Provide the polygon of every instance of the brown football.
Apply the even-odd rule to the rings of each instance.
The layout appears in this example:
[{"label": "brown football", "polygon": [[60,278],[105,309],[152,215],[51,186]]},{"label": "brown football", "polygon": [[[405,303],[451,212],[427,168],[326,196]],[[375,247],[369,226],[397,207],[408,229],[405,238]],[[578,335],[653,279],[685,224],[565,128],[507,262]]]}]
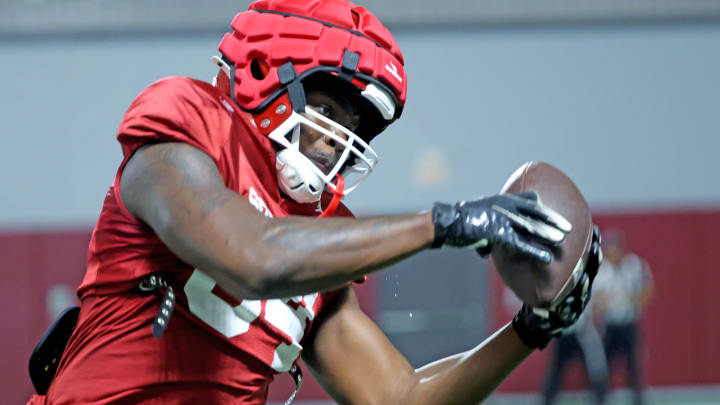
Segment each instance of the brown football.
[{"label": "brown football", "polygon": [[525,164],[515,171],[502,188],[501,193],[513,193],[529,191],[535,191],[543,204],[555,210],[572,223],[573,228],[561,244],[553,249],[554,260],[548,265],[517,254],[513,254],[502,248],[492,249],[492,260],[500,276],[506,285],[525,303],[535,307],[549,307],[558,299],[564,297],[575,284],[581,275],[588,256],[592,237],[592,226],[591,213],[587,203],[577,187],[568,176],[558,169],[546,163],[533,161]]}]

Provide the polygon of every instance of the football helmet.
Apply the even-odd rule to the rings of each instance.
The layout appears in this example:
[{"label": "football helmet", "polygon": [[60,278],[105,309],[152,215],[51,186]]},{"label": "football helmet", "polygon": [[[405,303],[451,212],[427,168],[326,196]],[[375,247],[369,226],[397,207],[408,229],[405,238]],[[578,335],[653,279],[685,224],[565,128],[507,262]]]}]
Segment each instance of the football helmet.
[{"label": "football helmet", "polygon": [[[212,58],[230,78],[230,95],[242,109],[251,113],[259,131],[274,141],[279,148],[276,161],[279,187],[295,201],[303,203],[319,201],[323,191],[327,190],[340,197],[349,194],[371,172],[379,158],[368,143],[401,115],[406,98],[407,84],[402,53],[391,34],[371,12],[346,0],[260,0],[252,3],[247,11],[239,13],[231,22],[233,32],[225,34],[219,46],[221,56]],[[360,112],[358,126],[352,130],[319,113],[307,105],[305,91],[313,88],[341,94]],[[299,151],[300,132],[304,126],[333,139],[342,149],[340,158],[333,168],[324,172]]]}]

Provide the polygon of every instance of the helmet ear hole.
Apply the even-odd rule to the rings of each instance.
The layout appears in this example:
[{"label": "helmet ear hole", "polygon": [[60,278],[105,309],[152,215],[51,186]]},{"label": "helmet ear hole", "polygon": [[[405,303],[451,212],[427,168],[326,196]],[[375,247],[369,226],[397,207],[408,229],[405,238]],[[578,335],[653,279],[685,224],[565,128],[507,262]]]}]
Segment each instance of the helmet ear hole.
[{"label": "helmet ear hole", "polygon": [[252,77],[258,80],[262,80],[266,77],[269,70],[269,67],[265,61],[261,59],[257,58],[253,58],[250,64],[250,69]]},{"label": "helmet ear hole", "polygon": [[360,16],[358,12],[354,10],[351,10],[352,20],[353,18],[354,28],[357,29],[360,25]]}]

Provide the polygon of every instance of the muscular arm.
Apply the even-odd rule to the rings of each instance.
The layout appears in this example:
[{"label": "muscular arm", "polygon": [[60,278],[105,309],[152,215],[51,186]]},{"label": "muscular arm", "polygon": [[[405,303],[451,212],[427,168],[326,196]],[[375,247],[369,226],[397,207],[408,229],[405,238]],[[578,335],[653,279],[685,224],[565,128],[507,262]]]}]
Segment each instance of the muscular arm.
[{"label": "muscular arm", "polygon": [[229,293],[241,298],[258,299],[293,296],[335,288],[423,249],[433,241],[434,229],[429,213],[375,217],[363,219],[341,218],[322,219],[301,217],[269,218],[258,213],[245,198],[226,188],[216,166],[210,157],[198,149],[184,143],[161,143],[144,147],[137,151],[126,165],[121,180],[120,188],[123,201],[130,212],[151,226],[163,242],[181,259],[209,274]]},{"label": "muscular arm", "polygon": [[402,404],[406,405],[429,404],[439,405],[460,404],[477,404],[487,397],[518,364],[533,351],[521,342],[514,330],[508,325],[471,350],[451,356],[415,370],[393,346],[380,330],[360,309],[352,289],[348,286],[339,295],[331,308],[315,321],[312,333],[305,344],[303,358],[317,379],[339,404]]}]

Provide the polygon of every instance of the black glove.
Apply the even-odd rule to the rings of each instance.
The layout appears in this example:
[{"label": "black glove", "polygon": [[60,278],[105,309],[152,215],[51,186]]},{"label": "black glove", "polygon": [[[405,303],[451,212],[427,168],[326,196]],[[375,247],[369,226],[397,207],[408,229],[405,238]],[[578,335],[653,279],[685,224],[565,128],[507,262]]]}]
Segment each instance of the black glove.
[{"label": "black glove", "polygon": [[534,348],[543,349],[553,337],[559,336],[562,331],[573,324],[580,316],[586,307],[590,299],[593,282],[597,274],[602,258],[602,252],[600,246],[601,239],[598,228],[594,225],[592,243],[588,261],[580,278],[570,293],[558,302],[553,304],[548,308],[536,308],[523,304],[522,308],[512,321],[512,325],[523,342],[527,345]]},{"label": "black glove", "polygon": [[[486,256],[494,247],[501,246],[511,251],[529,256],[546,263],[551,263],[553,256],[547,245],[558,245],[564,238],[566,233],[570,232],[572,225],[562,216],[539,201],[536,192],[514,194],[502,194],[470,201],[463,201],[452,205],[435,202],[432,213],[435,228],[435,237],[432,247],[438,248],[444,245],[456,247],[467,247],[476,248],[481,255]],[[531,241],[538,242],[532,245]]]}]

